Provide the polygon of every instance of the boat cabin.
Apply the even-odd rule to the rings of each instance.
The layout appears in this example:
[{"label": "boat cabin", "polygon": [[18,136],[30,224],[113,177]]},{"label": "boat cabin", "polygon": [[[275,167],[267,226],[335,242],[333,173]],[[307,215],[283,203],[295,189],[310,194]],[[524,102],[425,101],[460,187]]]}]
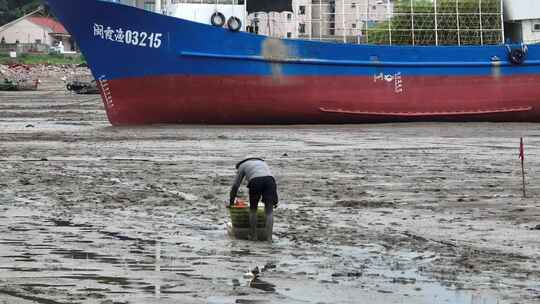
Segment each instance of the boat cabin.
[{"label": "boat cabin", "polygon": [[540,1],[536,0],[504,0],[505,33],[507,37],[507,40],[514,42],[521,42],[527,44],[540,43]]}]

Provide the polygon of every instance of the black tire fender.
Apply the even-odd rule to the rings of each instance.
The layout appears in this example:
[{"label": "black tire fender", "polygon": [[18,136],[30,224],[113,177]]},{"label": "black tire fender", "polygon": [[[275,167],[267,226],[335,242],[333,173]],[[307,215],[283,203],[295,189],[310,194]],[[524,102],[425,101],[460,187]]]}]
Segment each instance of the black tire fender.
[{"label": "black tire fender", "polygon": [[228,19],[227,23],[228,29],[234,32],[236,32],[240,30],[242,26],[242,23],[240,19],[234,16],[232,16]]},{"label": "black tire fender", "polygon": [[72,87],[70,83],[69,82],[66,86],[66,88],[68,91],[72,91],[73,88]]},{"label": "black tire fender", "polygon": [[512,64],[517,65],[521,65],[525,61],[526,55],[527,55],[525,51],[521,49],[514,49],[510,51],[509,56],[509,60]]},{"label": "black tire fender", "polygon": [[225,17],[222,13],[218,12],[216,12],[211,16],[211,20],[210,20],[212,25],[218,27],[222,27],[225,23]]}]

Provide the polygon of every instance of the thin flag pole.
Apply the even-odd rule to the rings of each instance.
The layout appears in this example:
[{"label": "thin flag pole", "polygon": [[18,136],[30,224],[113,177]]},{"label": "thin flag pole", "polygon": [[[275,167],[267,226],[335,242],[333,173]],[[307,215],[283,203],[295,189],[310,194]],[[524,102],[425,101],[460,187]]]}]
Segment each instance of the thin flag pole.
[{"label": "thin flag pole", "polygon": [[521,137],[520,140],[520,151],[519,156],[521,160],[522,176],[522,181],[523,197],[526,198],[526,186],[525,179],[524,160],[525,156],[524,155],[524,146],[523,137]]}]

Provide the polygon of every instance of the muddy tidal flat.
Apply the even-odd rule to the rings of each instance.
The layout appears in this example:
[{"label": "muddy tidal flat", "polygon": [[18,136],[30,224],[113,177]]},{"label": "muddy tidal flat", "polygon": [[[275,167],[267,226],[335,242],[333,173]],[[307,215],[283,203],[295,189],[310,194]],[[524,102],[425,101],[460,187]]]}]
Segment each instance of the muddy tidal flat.
[{"label": "muddy tidal flat", "polygon": [[[137,303],[250,303],[491,304],[540,304],[540,124],[440,123],[324,126],[184,126],[111,127],[108,122],[99,95],[72,95],[65,90],[59,75],[46,74],[39,92],[0,92],[0,304]],[[276,175],[281,201],[275,213],[274,241],[256,243],[231,239],[226,232],[228,191],[234,175],[234,164],[248,154],[265,157]],[[525,138],[527,198],[523,198],[518,144],[520,136]],[[261,274],[254,279],[249,271],[258,266]]]}]

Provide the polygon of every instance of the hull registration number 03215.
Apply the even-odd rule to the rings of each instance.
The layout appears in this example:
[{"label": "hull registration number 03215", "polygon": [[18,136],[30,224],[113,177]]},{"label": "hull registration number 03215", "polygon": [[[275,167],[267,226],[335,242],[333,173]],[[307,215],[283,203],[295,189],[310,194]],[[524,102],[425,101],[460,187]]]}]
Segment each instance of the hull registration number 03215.
[{"label": "hull registration number 03215", "polygon": [[140,47],[159,48],[162,46],[162,39],[163,35],[162,33],[158,33],[118,28],[114,28],[100,24],[94,23],[93,26],[93,36],[101,39],[125,44],[132,45]]}]

